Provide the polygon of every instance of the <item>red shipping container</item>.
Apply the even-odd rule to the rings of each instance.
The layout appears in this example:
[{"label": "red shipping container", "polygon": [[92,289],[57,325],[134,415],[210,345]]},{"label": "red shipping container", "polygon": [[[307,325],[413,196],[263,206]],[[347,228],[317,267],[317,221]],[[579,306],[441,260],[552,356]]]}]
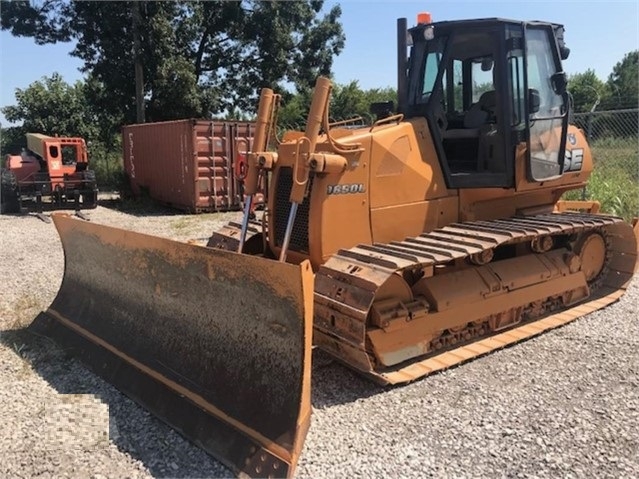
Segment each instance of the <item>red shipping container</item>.
[{"label": "red shipping container", "polygon": [[[124,165],[134,196],[140,196],[143,191],[160,203],[192,213],[239,210],[244,200],[240,164],[246,161],[246,152],[251,150],[255,127],[255,123],[186,119],[174,121],[128,125],[122,128]],[[258,203],[263,199],[261,193],[256,199]]]}]

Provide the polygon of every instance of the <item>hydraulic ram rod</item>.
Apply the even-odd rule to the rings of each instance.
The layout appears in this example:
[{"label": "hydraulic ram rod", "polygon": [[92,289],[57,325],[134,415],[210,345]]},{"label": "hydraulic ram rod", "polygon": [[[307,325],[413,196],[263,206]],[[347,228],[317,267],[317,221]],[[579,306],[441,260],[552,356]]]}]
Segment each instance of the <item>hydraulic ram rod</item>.
[{"label": "hydraulic ram rod", "polygon": [[247,174],[245,182],[245,191],[247,198],[244,207],[244,213],[238,247],[238,252],[241,253],[245,242],[249,219],[254,196],[258,189],[259,179],[259,170],[256,163],[257,153],[262,152],[266,149],[269,133],[274,101],[274,94],[272,90],[268,88],[263,88],[261,92],[258,110],[256,126],[252,150],[248,155],[247,164]]}]

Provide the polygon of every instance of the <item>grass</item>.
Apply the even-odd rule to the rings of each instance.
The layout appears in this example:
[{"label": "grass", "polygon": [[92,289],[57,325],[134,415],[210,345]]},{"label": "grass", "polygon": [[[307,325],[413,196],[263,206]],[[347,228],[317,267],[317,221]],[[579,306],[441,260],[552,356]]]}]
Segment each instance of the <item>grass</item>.
[{"label": "grass", "polygon": [[28,294],[22,294],[9,308],[4,308],[1,312],[2,317],[7,318],[11,318],[8,324],[8,329],[3,325],[4,330],[0,332],[2,336],[1,343],[12,350],[22,360],[21,368],[18,374],[19,379],[26,379],[33,372],[32,363],[33,358],[25,336],[22,330],[31,323],[38,313],[43,309],[43,305],[34,295]]},{"label": "grass", "polygon": [[89,151],[89,168],[95,171],[97,181],[99,189],[120,190],[127,185],[123,162],[121,149],[119,148],[119,144],[114,145],[112,149],[109,149],[99,142],[90,146]]},{"label": "grass", "polygon": [[[587,186],[585,199],[600,201],[602,212],[620,216],[629,222],[633,218],[639,216],[639,143],[636,138],[627,139],[611,138],[606,138],[594,142],[591,146],[594,160],[594,169]],[[564,195],[564,199],[573,200],[582,199],[582,191],[570,191]]]},{"label": "grass", "polygon": [[171,227],[174,232],[179,234],[184,232],[190,228],[194,228],[197,227],[204,222],[207,222],[221,219],[221,215],[218,213],[201,213],[199,214],[194,214],[182,216],[176,219],[171,222]]},{"label": "grass", "polygon": [[179,233],[180,232],[192,226],[194,222],[192,217],[180,217],[179,219],[172,221],[171,226],[171,227],[174,231]]},{"label": "grass", "polygon": [[20,329],[26,327],[45,306],[32,294],[26,293],[19,297],[12,306],[10,311],[15,319],[14,320],[11,325],[11,329]]},{"label": "grass", "polygon": [[26,360],[28,359],[28,351],[25,342],[21,339],[23,335],[14,333],[19,333],[30,324],[41,311],[46,308],[46,305],[32,294],[26,293],[20,296],[8,307],[3,308],[0,312],[1,316],[10,320],[2,325],[3,342],[13,349],[16,354]]}]

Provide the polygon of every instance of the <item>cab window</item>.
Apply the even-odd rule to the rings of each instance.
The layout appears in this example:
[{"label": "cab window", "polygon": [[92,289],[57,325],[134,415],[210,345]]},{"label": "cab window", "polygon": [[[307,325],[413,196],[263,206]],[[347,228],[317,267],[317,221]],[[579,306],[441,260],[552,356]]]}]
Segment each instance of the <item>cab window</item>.
[{"label": "cab window", "polygon": [[530,174],[535,181],[541,181],[556,177],[561,174],[562,141],[564,130],[565,105],[563,95],[553,89],[552,76],[560,70],[558,63],[553,52],[554,37],[548,28],[531,27],[526,30],[526,59],[529,94],[529,117],[530,127],[529,142]]}]

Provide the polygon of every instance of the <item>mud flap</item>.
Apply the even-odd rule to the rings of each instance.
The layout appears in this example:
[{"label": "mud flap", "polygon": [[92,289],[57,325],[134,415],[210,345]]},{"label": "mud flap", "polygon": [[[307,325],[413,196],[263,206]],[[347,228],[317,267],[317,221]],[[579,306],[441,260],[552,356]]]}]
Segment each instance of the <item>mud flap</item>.
[{"label": "mud flap", "polygon": [[310,421],[310,363],[311,359],[313,279],[310,264],[305,262],[298,266],[184,243],[82,221],[63,214],[54,214],[53,219],[61,239],[65,255],[65,272],[60,290],[49,309],[38,316],[30,327],[51,337],[79,356],[97,373],[240,475],[286,477],[292,476]]}]

